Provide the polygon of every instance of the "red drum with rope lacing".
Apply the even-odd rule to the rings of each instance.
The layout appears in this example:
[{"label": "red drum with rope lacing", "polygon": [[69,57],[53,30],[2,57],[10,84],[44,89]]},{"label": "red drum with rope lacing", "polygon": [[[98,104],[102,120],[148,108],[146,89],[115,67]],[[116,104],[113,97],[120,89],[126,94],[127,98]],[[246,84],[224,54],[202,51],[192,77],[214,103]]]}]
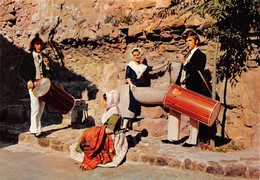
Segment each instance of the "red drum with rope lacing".
[{"label": "red drum with rope lacing", "polygon": [[51,107],[58,112],[62,114],[66,114],[72,110],[73,110],[74,107],[76,102],[74,97],[69,94],[63,89],[59,87],[54,84],[51,84],[51,81],[47,78],[43,78],[36,82],[35,87],[33,90],[33,94],[41,100],[44,101],[47,105]]},{"label": "red drum with rope lacing", "polygon": [[173,84],[173,85],[169,86],[167,92],[165,93],[163,103],[165,107],[175,110],[182,113],[186,114],[202,123],[206,124],[208,127],[212,126],[215,121],[216,120],[220,110],[221,104],[220,102],[216,101],[213,100],[207,97]]}]

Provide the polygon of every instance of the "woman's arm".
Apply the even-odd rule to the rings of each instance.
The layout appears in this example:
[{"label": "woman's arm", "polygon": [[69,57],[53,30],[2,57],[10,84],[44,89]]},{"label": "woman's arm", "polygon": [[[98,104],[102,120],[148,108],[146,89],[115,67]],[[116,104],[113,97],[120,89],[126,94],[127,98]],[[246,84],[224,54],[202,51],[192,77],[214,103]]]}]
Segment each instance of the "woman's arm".
[{"label": "woman's arm", "polygon": [[154,71],[163,69],[164,68],[169,65],[170,61],[171,60],[165,60],[167,61],[163,64],[158,65],[154,66],[153,66],[152,70]]},{"label": "woman's arm", "polygon": [[131,69],[130,71],[131,68],[128,66],[127,65],[126,72],[126,76],[125,77],[128,84],[130,85],[132,91],[132,87],[136,87],[135,86],[132,82],[130,77],[130,73]]},{"label": "woman's arm", "polygon": [[133,87],[136,87],[132,82],[130,78],[127,78],[127,80],[126,78],[127,83],[130,85],[131,91]]}]

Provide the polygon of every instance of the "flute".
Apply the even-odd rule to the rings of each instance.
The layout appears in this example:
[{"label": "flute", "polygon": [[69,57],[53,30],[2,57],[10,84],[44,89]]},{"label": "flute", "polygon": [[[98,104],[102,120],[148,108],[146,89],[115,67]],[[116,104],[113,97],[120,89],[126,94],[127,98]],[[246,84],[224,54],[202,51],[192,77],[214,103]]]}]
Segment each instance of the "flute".
[{"label": "flute", "polygon": [[[170,79],[170,83],[171,85],[173,81],[172,78],[172,72],[171,74],[172,68],[172,63],[170,62],[168,66],[168,71]],[[178,54],[183,54],[188,48],[188,46],[183,50]],[[176,56],[174,60],[175,60],[179,57]],[[186,56],[188,52],[187,51],[186,55],[183,56]]]},{"label": "flute", "polygon": [[184,53],[188,48],[188,45],[185,49],[180,52],[180,54]]},{"label": "flute", "polygon": [[[188,46],[178,54],[181,54],[185,56],[189,53],[189,52],[190,51],[186,52],[188,48]],[[182,53],[187,52],[184,54]],[[177,59],[177,56],[176,57]]]},{"label": "flute", "polygon": [[174,60],[178,59],[178,55],[181,54],[182,54],[185,56],[189,53],[188,52],[184,54],[183,53],[186,51],[187,51],[188,47],[186,47],[186,48],[180,51],[179,49],[180,52],[176,55],[176,56],[171,59]]}]

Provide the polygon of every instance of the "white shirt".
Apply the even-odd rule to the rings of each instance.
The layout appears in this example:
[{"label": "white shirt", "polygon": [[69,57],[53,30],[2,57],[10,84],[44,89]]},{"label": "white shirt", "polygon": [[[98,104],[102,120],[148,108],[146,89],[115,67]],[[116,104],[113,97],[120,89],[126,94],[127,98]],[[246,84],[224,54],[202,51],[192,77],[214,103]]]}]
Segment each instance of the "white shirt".
[{"label": "white shirt", "polygon": [[185,63],[183,65],[185,66],[190,60],[194,53],[198,48],[199,47],[192,49],[189,54],[187,58],[186,59]]},{"label": "white shirt", "polygon": [[[199,47],[192,49],[189,53],[188,57],[184,59],[186,60],[184,64],[183,62],[183,66],[185,66],[190,60],[194,53],[198,48]],[[181,83],[184,79],[185,81],[186,76],[186,72],[183,68],[180,81]],[[181,87],[186,88],[185,84],[181,84]]]},{"label": "white shirt", "polygon": [[34,51],[33,52],[33,56],[40,64],[42,60],[42,58],[41,54]]},{"label": "white shirt", "polygon": [[34,51],[33,52],[33,56],[36,69],[36,75],[35,79],[41,79],[43,77],[42,66],[41,61],[42,63],[42,55],[41,57],[40,53],[38,53]]}]

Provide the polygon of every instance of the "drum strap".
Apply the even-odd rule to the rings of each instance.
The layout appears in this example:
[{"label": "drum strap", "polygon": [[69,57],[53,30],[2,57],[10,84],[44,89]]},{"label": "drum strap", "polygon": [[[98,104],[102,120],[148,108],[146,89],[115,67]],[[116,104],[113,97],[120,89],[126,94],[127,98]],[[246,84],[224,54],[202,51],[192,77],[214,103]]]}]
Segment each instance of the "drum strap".
[{"label": "drum strap", "polygon": [[59,82],[60,85],[63,90],[64,90],[64,89],[63,85]]},{"label": "drum strap", "polygon": [[58,78],[56,78],[58,82],[59,83],[61,88],[64,90],[65,90],[61,82],[60,82]]},{"label": "drum strap", "polygon": [[173,80],[172,79],[172,72],[171,65],[173,64],[169,63],[167,67],[166,72],[168,70],[170,80],[170,84],[172,84]]},{"label": "drum strap", "polygon": [[201,72],[198,70],[198,72],[201,77],[207,88],[211,94],[212,96],[212,93],[208,85]]},{"label": "drum strap", "polygon": [[[212,96],[212,93],[207,83],[206,82],[206,81],[203,76],[201,72],[198,70],[198,72],[200,75],[203,81],[207,87],[209,91],[211,94]],[[222,127],[221,123],[219,119],[216,119],[216,124],[218,124]],[[225,130],[224,131],[224,132],[228,138],[229,140],[229,137]]]}]

